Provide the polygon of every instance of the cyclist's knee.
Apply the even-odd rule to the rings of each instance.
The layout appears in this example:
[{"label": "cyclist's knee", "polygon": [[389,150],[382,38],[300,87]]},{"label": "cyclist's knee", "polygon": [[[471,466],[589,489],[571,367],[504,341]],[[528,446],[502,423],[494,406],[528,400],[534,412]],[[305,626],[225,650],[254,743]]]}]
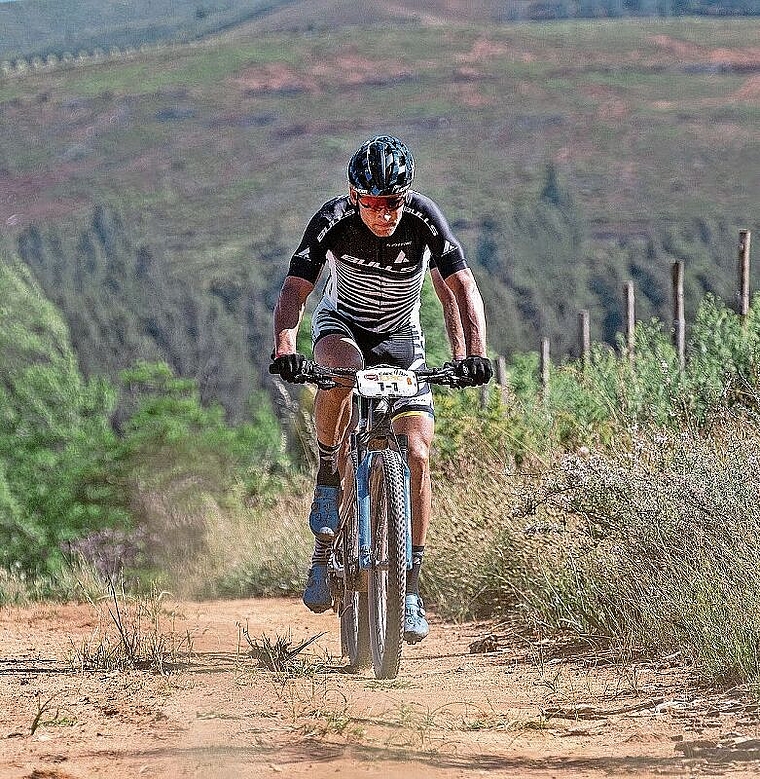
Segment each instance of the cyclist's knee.
[{"label": "cyclist's knee", "polygon": [[429,443],[424,436],[409,435],[407,442],[407,457],[410,465],[426,466],[429,460],[430,452],[430,448]]}]

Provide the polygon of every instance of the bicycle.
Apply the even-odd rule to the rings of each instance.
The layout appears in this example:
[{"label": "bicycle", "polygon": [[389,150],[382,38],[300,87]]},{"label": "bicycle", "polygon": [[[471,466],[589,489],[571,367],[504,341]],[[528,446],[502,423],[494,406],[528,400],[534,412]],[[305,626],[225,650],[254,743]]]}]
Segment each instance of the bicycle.
[{"label": "bicycle", "polygon": [[328,390],[340,385],[354,387],[354,400],[352,426],[343,460],[339,523],[333,539],[327,570],[334,608],[340,619],[342,655],[348,657],[350,670],[356,672],[372,664],[377,679],[394,679],[399,671],[403,643],[406,574],[412,565],[410,475],[406,460],[406,441],[392,430],[393,404],[402,398],[414,396],[422,382],[460,388],[472,385],[466,377],[457,376],[453,365],[413,370],[387,366],[376,366],[364,369],[329,368],[308,361],[298,379]]}]

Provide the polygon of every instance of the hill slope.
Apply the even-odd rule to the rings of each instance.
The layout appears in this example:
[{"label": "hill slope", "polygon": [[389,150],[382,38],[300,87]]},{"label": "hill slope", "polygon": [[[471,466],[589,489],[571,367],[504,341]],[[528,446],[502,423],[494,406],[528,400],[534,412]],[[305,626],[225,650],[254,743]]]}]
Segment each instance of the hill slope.
[{"label": "hill slope", "polygon": [[[345,189],[345,161],[363,138],[380,130],[397,133],[408,141],[418,157],[418,187],[438,200],[455,227],[484,285],[494,347],[501,352],[535,348],[541,334],[552,336],[559,356],[572,347],[578,307],[591,308],[594,337],[612,339],[621,317],[620,283],[633,275],[640,291],[639,313],[668,319],[670,261],[686,258],[690,308],[706,288],[732,298],[737,226],[757,227],[755,182],[760,178],[760,86],[760,21],[736,20],[431,26],[413,22],[291,35],[229,33],[209,42],[8,77],[0,82],[0,220],[71,323],[81,314],[74,282],[85,245],[95,246],[91,283],[110,321],[132,321],[122,332],[139,330],[138,282],[122,283],[118,297],[100,287],[109,263],[135,273],[146,250],[173,293],[165,296],[164,322],[182,310],[182,364],[202,374],[206,313],[223,324],[210,343],[244,342],[243,366],[220,383],[243,388],[267,361],[272,298],[307,219],[322,202]],[[92,230],[101,208],[114,209],[124,230],[112,250]],[[117,336],[102,335],[109,348],[93,348],[83,361],[90,367],[100,354],[119,353]]]},{"label": "hill slope", "polygon": [[760,0],[507,0],[408,0],[402,4],[389,0],[361,4],[347,0],[227,0],[222,5],[206,0],[128,0],[116,3],[104,3],[97,0],[16,0],[0,4],[0,60],[11,61],[21,58],[58,58],[96,50],[135,48],[152,44],[187,42],[237,28],[247,35],[267,32],[332,31],[346,26],[389,25],[416,23],[438,26],[467,23],[487,24],[509,21],[585,18],[662,17],[702,14],[713,16],[747,16],[760,14]]},{"label": "hill slope", "polygon": [[90,52],[97,48],[107,51],[113,47],[139,47],[145,44],[193,40],[245,22],[287,4],[290,0],[228,0],[222,5],[194,0],[132,0],[128,2],[106,3],[96,0],[19,0],[0,4],[0,60],[21,57],[74,55],[83,50]]}]

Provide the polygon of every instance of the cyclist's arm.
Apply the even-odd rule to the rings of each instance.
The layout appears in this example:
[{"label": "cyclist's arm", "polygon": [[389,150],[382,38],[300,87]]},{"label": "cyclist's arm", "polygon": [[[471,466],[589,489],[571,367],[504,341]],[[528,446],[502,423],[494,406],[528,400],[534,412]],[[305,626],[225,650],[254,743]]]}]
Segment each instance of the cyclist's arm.
[{"label": "cyclist's arm", "polygon": [[466,355],[486,357],[486,326],[483,302],[474,277],[470,268],[464,268],[447,276],[445,282],[454,295],[463,330],[466,347]]},{"label": "cyclist's arm", "polygon": [[295,276],[286,276],[274,312],[274,355],[291,354],[297,352],[297,335],[303,316],[307,299],[314,287],[313,283],[305,279]]},{"label": "cyclist's arm", "polygon": [[433,287],[442,305],[444,322],[452,353],[452,357],[456,360],[463,359],[466,355],[466,345],[465,338],[456,297],[451,288],[447,285],[438,269],[434,267],[430,271]]}]

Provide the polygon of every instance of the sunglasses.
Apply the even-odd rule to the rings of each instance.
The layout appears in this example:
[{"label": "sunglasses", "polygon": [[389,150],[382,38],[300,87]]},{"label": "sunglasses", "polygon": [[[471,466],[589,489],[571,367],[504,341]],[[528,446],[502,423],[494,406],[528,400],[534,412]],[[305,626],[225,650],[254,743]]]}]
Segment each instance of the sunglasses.
[{"label": "sunglasses", "polygon": [[406,197],[402,196],[382,197],[374,197],[365,199],[357,198],[359,206],[364,209],[374,212],[393,211],[397,210],[403,206],[406,201]]}]

